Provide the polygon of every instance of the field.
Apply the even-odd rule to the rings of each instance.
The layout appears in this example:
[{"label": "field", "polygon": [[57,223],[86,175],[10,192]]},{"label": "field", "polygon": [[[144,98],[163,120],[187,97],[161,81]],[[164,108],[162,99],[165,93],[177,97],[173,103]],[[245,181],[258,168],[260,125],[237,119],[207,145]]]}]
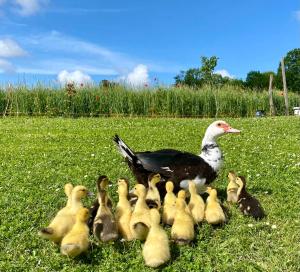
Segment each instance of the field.
[{"label": "field", "polygon": [[[126,176],[134,184],[133,178],[111,140],[112,136],[117,132],[135,151],[152,150],[167,147],[198,153],[205,129],[214,119],[136,118],[83,118],[73,119],[40,117],[36,118],[18,117],[0,119],[0,156],[1,160],[0,175],[1,206],[0,229],[0,271],[152,271],[144,266],[140,241],[125,243],[118,241],[111,244],[94,245],[86,256],[73,260],[61,256],[57,247],[37,235],[38,229],[46,225],[55,213],[65,202],[63,187],[66,182],[85,185],[95,193],[95,180],[100,173],[108,175],[113,184],[109,191],[116,203],[116,178]],[[241,214],[235,206],[227,205],[230,211],[230,220],[224,227],[214,228],[204,222],[197,230],[195,242],[189,246],[181,246],[171,245],[172,260],[157,271],[300,271],[300,140],[300,120],[296,117],[225,119],[234,127],[243,131],[240,135],[228,135],[219,139],[219,143],[225,155],[225,164],[218,178],[214,183],[219,192],[220,199],[224,202],[228,171],[233,170],[247,177],[249,190],[260,200],[268,217],[258,222]],[[89,205],[93,199],[85,200],[85,204]]]}]

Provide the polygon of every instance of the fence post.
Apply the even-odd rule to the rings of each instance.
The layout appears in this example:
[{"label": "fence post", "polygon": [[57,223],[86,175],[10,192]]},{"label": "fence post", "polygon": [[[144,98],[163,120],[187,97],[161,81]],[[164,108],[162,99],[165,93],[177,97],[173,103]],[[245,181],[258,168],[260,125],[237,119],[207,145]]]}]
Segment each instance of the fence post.
[{"label": "fence post", "polygon": [[284,62],[284,58],[282,58],[281,61],[282,78],[283,82],[283,88],[285,104],[285,113],[288,117],[289,114],[288,99],[287,87],[286,80],[285,69]]},{"label": "fence post", "polygon": [[270,115],[273,116],[275,115],[275,109],[273,101],[272,91],[273,75],[274,74],[270,74],[269,81],[269,99],[270,111]]}]

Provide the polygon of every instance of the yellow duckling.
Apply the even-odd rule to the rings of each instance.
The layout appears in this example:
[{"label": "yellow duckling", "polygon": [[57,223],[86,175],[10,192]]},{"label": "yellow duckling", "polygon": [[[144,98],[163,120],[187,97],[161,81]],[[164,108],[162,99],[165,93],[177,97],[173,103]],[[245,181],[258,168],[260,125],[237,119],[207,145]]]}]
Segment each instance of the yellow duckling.
[{"label": "yellow duckling", "polygon": [[192,216],[196,224],[197,224],[203,221],[204,217],[205,208],[205,204],[201,196],[197,193],[197,189],[196,185],[193,181],[189,181],[189,185],[190,199],[188,206],[190,210]]},{"label": "yellow duckling", "polygon": [[207,188],[207,192],[209,195],[206,201],[205,218],[208,223],[214,225],[221,224],[225,223],[226,219],[225,215],[217,197],[217,192],[216,190],[209,187]]},{"label": "yellow duckling", "polygon": [[146,200],[146,189],[144,185],[140,184],[136,184],[134,188],[133,193],[138,196],[138,199],[134,208],[134,210],[131,217],[130,224],[130,229],[132,234],[135,239],[144,240],[146,239],[149,230],[150,224],[150,210],[146,203],[145,198]]},{"label": "yellow duckling", "polygon": [[194,230],[194,221],[190,213],[191,212],[187,212],[187,205],[185,201],[185,191],[181,190],[180,192],[179,190],[178,196],[176,200],[176,213],[175,215],[174,222],[171,229],[171,235],[172,239],[180,245],[188,244],[189,243],[193,240],[195,235]]},{"label": "yellow duckling", "polygon": [[95,236],[97,239],[102,241],[103,242],[113,241],[117,239],[118,237],[118,231],[117,224],[115,220],[111,210],[108,206],[108,199],[107,194],[105,190],[101,190],[99,186],[98,199],[100,205],[95,218],[93,225],[93,232]]},{"label": "yellow duckling", "polygon": [[148,190],[146,196],[146,202],[150,209],[151,208],[156,208],[159,210],[161,207],[161,201],[159,192],[156,186],[157,183],[160,182],[161,178],[160,174],[150,174],[148,180]]},{"label": "yellow duckling", "polygon": [[86,208],[80,208],[76,216],[76,222],[71,229],[62,240],[61,245],[61,253],[70,257],[75,257],[88,250],[89,245],[89,229],[87,225],[87,221],[89,217],[89,210]]},{"label": "yellow duckling", "polygon": [[237,178],[236,174],[232,171],[231,170],[228,174],[229,184],[228,182],[227,191],[227,200],[228,202],[237,203],[238,199],[238,194],[237,194],[239,186],[236,182],[236,178]]},{"label": "yellow duckling", "polygon": [[147,266],[154,267],[158,267],[166,262],[170,259],[170,255],[169,240],[167,234],[164,230],[160,225],[160,215],[158,209],[151,209],[150,211],[151,225],[146,241],[143,247],[143,251],[142,252],[144,260]]},{"label": "yellow duckling", "polygon": [[174,185],[172,181],[168,181],[165,186],[166,186],[166,192],[167,192],[164,198],[163,209],[162,220],[164,224],[171,225],[173,224],[176,211],[176,197],[174,193],[173,194],[174,186]]},{"label": "yellow duckling", "polygon": [[62,239],[70,230],[75,223],[76,219],[76,214],[79,209],[83,207],[81,200],[84,197],[88,196],[88,191],[86,187],[80,185],[75,187],[72,191],[71,198],[71,202],[70,206],[65,207],[58,212],[51,222],[47,228],[43,228],[39,231],[39,235],[44,238],[52,241],[59,244]]},{"label": "yellow duckling", "polygon": [[116,207],[115,217],[117,222],[118,230],[119,232],[125,240],[129,241],[133,239],[133,236],[130,230],[130,221],[132,213],[132,211],[130,203],[128,199],[128,181],[122,178],[118,180],[118,190],[119,200]]}]

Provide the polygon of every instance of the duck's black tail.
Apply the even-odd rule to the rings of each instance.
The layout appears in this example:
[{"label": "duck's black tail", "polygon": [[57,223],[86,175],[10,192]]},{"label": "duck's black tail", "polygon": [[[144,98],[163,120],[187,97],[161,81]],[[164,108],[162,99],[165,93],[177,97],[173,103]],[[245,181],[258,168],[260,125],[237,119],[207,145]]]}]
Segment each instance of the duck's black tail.
[{"label": "duck's black tail", "polygon": [[118,135],[115,135],[113,138],[113,139],[116,144],[118,149],[122,156],[133,164],[140,164],[140,163],[134,152],[130,149]]}]

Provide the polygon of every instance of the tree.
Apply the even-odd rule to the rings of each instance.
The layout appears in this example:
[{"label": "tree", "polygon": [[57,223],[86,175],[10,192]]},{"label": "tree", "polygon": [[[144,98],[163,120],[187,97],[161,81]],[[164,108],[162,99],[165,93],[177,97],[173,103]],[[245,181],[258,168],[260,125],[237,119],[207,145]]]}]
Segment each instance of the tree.
[{"label": "tree", "polygon": [[[284,61],[286,77],[287,86],[289,90],[300,93],[300,48],[296,48],[288,52],[286,56],[284,57]],[[276,86],[281,89],[283,88],[282,80],[281,63],[279,63],[279,66],[277,72],[277,77],[275,81]]]},{"label": "tree", "polygon": [[262,73],[259,71],[250,71],[247,75],[245,83],[245,86],[252,89],[258,89],[260,90],[267,89],[269,84],[269,80],[270,74],[274,74],[272,75],[275,76],[275,73],[271,71]]},{"label": "tree", "polygon": [[189,69],[186,71],[181,71],[180,74],[174,77],[176,86],[177,85],[182,84],[195,87],[196,86],[200,87],[204,84],[218,84],[220,81],[221,76],[219,75],[214,74],[214,70],[217,64],[218,57],[214,56],[213,56],[209,58],[207,57],[201,57],[201,61],[202,65],[200,68],[193,68]]}]

